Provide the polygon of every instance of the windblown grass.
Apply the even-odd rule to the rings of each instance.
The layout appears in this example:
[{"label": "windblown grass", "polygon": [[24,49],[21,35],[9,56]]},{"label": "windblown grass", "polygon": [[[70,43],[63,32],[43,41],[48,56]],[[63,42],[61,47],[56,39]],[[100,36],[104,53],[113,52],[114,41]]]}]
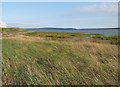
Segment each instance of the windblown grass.
[{"label": "windblown grass", "polygon": [[[83,38],[83,35],[75,34],[77,33],[72,33],[73,36],[67,37],[71,34],[63,34],[66,38],[54,39],[52,38],[59,38],[55,36],[62,36],[62,34],[62,33],[40,33],[32,35],[29,31],[29,34],[27,33],[24,34],[24,38],[19,35],[12,37],[14,36],[4,37],[3,40],[3,46],[2,44],[3,50],[3,85],[25,85],[23,84],[32,85],[68,85],[72,84],[77,85],[117,85],[118,79],[118,47],[116,44],[106,43],[102,43],[101,40],[95,41],[93,39],[87,38],[88,39]],[[49,37],[46,35],[52,35],[53,37]]]}]

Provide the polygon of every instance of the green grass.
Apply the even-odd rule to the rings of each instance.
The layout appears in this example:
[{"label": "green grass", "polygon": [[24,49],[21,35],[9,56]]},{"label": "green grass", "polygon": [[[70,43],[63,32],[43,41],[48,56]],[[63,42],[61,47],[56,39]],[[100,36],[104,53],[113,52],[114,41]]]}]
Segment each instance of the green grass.
[{"label": "green grass", "polygon": [[119,40],[120,36],[120,35],[108,36],[107,36],[100,34],[90,34],[75,32],[74,33],[68,32],[70,33],[62,32],[29,32],[24,35],[30,36],[34,36],[41,37],[50,38],[54,40],[62,40],[60,39],[64,40],[68,40],[71,39],[76,40],[87,39],[88,38],[93,40],[99,42],[99,40],[103,40],[103,42],[108,42],[112,44],[120,44],[120,38]]},{"label": "green grass", "polygon": [[26,31],[26,30],[18,28],[1,28],[2,32],[12,33],[16,32],[15,33]]},{"label": "green grass", "polygon": [[91,34],[80,33],[74,32],[76,33],[72,33],[68,32],[70,33],[64,32],[27,32],[29,33],[24,34],[28,36],[41,37],[50,38],[54,40],[62,40],[60,39],[64,40],[75,39],[79,39],[85,37],[89,37],[90,35]]},{"label": "green grass", "polygon": [[99,34],[96,34],[96,35],[91,38],[95,38],[94,39],[106,40],[110,41],[111,44],[120,44],[120,35],[107,36]]},{"label": "green grass", "polygon": [[91,34],[80,33],[76,32],[75,33],[69,32],[71,33],[65,32],[30,32],[25,35],[27,35],[31,36],[29,35],[34,36],[42,36],[46,37],[53,36],[53,37],[60,36],[64,36],[75,37],[73,36],[77,37],[88,36]]},{"label": "green grass", "polygon": [[[24,34],[24,35],[29,36],[26,40],[19,39],[15,39],[10,36],[9,37],[4,37],[2,41],[2,45],[3,65],[3,85],[26,85],[24,84],[31,85],[68,85],[72,84],[77,85],[115,85],[119,83],[117,83],[118,75],[118,48],[116,44],[107,43],[103,43],[93,42],[92,39],[88,39],[82,40],[80,39],[87,35],[88,34],[74,33],[44,33],[46,32],[40,33],[29,32]],[[59,36],[63,36],[62,35],[66,38],[59,38],[62,40],[57,40]],[[28,38],[32,38],[30,37],[34,37],[34,40],[29,41]],[[43,40],[35,39],[38,37],[43,38]],[[57,39],[53,39],[53,38],[57,38]],[[78,39],[80,40],[76,40],[76,38]]]},{"label": "green grass", "polygon": [[17,28],[4,28],[0,29],[3,31],[1,31],[0,32],[2,32],[2,35],[6,37],[18,35],[26,33],[27,31],[23,29]]}]

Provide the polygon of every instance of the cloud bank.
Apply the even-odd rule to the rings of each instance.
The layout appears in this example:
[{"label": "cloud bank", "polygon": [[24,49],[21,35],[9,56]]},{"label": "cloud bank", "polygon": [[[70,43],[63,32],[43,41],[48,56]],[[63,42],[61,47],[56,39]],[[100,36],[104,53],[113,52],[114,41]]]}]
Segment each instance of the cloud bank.
[{"label": "cloud bank", "polygon": [[118,14],[118,3],[116,2],[105,2],[107,3],[103,2],[101,3],[98,5],[99,4],[95,4],[87,6],[83,6],[76,10],[80,12],[85,12],[98,13],[103,13],[107,14],[105,13],[112,14]]}]

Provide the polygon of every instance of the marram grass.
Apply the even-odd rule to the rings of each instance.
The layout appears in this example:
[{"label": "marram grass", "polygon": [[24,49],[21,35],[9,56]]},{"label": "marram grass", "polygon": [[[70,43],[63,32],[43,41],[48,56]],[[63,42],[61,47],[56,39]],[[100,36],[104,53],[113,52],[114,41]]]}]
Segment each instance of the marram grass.
[{"label": "marram grass", "polygon": [[[13,34],[12,32],[3,32],[6,30],[3,30],[2,50],[3,62],[2,60],[3,66],[2,64],[3,70],[2,81],[3,85],[72,85],[117,85],[118,79],[118,46],[115,44],[111,44],[110,41],[106,40],[102,40],[93,38],[86,38],[87,35],[87,37],[90,35],[78,33],[62,33],[50,33],[44,32],[44,34],[40,32],[34,35],[32,32],[22,31],[18,31]],[[64,36],[66,38],[58,38]],[[7,36],[5,34],[9,33]]]}]

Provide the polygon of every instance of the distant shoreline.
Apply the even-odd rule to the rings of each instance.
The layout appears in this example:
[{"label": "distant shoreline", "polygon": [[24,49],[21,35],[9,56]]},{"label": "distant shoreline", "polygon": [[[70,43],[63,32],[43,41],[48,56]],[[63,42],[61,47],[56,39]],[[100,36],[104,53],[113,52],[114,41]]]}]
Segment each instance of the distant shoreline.
[{"label": "distant shoreline", "polygon": [[[108,36],[119,35],[119,32],[120,28],[91,28],[87,29],[89,28],[83,29],[69,28],[56,28],[48,27],[46,28],[20,28],[22,29],[29,30],[27,31],[40,32],[79,32],[91,34],[102,34]],[[19,28],[18,27],[18,29],[19,29]]]},{"label": "distant shoreline", "polygon": [[82,29],[74,28],[24,28],[28,30],[32,30],[35,29],[33,30],[44,29],[53,29],[57,30],[58,29],[69,30],[73,29],[74,30],[96,30],[100,29],[101,30],[105,30],[116,29],[120,29],[120,28],[80,28]]}]

